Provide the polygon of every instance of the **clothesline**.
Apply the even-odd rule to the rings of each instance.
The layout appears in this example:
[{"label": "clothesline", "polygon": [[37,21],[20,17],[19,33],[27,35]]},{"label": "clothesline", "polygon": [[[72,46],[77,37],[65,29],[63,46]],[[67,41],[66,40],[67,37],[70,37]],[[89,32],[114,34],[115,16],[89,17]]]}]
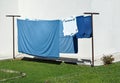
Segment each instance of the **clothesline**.
[{"label": "clothesline", "polygon": [[[72,18],[61,20],[36,20],[23,20],[19,19],[17,20],[18,30],[18,48],[19,52],[20,52],[33,55],[34,56],[39,56],[44,57],[55,58],[59,57],[59,53],[77,53],[78,45],[76,41],[77,41],[77,38],[90,38],[91,36],[91,17],[89,16],[87,17],[81,16],[73,18]],[[76,30],[77,28],[77,32]]]},{"label": "clothesline", "polygon": [[[72,36],[76,34],[77,32],[77,38],[90,38],[91,37],[90,33],[91,35],[91,16],[87,15],[89,16],[85,16],[81,15],[82,16],[71,16],[67,18],[57,19],[55,20],[61,20],[63,24],[63,35],[66,36],[70,36],[71,35]],[[25,18],[27,19],[22,19],[22,20],[37,21],[42,21],[39,19],[31,19]],[[44,21],[52,21],[52,19],[50,20],[41,20]],[[79,28],[79,33],[78,31]]]},{"label": "clothesline", "polygon": [[[91,24],[92,28],[92,62],[91,66],[94,66],[94,44],[93,40],[94,42],[93,35],[93,15],[96,15],[100,13],[90,12],[86,12],[83,14],[87,14],[91,16],[92,18],[91,17],[92,23],[91,21],[92,26]],[[15,43],[14,35],[15,37],[14,30],[14,17],[21,17],[18,15],[5,15],[8,17],[12,17],[13,19],[13,57],[15,60],[15,44],[14,41]]]}]

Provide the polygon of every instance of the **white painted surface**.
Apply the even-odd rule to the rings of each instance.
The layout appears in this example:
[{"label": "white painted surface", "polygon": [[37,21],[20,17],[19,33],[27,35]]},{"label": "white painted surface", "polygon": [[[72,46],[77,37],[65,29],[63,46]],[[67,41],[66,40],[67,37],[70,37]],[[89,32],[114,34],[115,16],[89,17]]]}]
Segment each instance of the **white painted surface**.
[{"label": "white painted surface", "polygon": [[12,57],[12,18],[7,18],[6,15],[11,14],[17,14],[18,10],[18,1],[16,0],[0,0],[0,58],[6,58],[10,57],[8,58]]},{"label": "white painted surface", "polygon": [[19,0],[19,12],[22,16],[23,17],[28,18],[47,19],[58,19],[63,17],[67,17],[70,16],[83,14],[84,11],[89,11],[90,9],[90,5],[91,1],[89,0],[74,0],[76,1],[72,0]]},{"label": "white painted surface", "polygon": [[[119,6],[120,1],[118,0],[0,0],[0,57],[5,57],[7,56],[12,57],[12,19],[10,18],[6,18],[5,15],[10,14],[17,14],[17,13],[22,16],[21,18],[41,19],[58,19],[65,18],[71,16],[81,15],[84,13],[82,12],[91,11],[98,12],[101,14],[98,16],[94,16],[94,30],[95,56],[95,65],[97,65],[101,64],[100,59],[103,55],[104,54],[109,54],[117,52],[120,52],[120,37],[119,39],[120,31],[120,25],[119,21],[120,17],[120,9],[119,11],[120,5]],[[78,54],[61,54],[61,56],[68,57],[79,58],[77,59],[86,58],[91,59],[91,39],[79,39],[78,46],[78,50],[79,50]],[[16,55],[20,54],[17,51],[17,32],[16,33]],[[16,31],[17,31],[17,27],[16,26]],[[119,57],[119,54],[116,55]],[[118,62],[118,57],[117,60]]]},{"label": "white painted surface", "polygon": [[[119,7],[120,9],[120,5],[117,3],[120,3],[120,1],[118,0],[93,0],[92,2],[91,9],[92,7],[92,11],[100,12],[100,15],[99,16],[95,16],[94,21],[94,36],[95,42],[94,40],[95,44],[95,58],[96,60],[100,59],[103,55],[104,54],[114,54],[117,52],[120,52],[120,42],[119,44],[120,40],[119,36],[120,34],[120,22],[119,24],[120,20],[119,22],[120,15],[119,17],[120,12]],[[118,56],[120,61],[120,56],[119,58],[120,54],[118,53],[117,53],[118,54],[113,56],[115,56],[115,60],[117,59],[116,56]]]}]

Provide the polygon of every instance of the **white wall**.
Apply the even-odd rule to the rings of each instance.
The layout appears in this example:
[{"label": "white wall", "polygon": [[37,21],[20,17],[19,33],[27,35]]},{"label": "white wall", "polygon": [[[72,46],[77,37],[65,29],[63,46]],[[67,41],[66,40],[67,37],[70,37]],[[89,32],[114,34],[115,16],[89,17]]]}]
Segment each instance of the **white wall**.
[{"label": "white wall", "polygon": [[[115,59],[115,61],[120,61],[120,53],[116,53],[119,52],[120,52],[120,37],[119,39],[120,32],[119,34],[120,30],[120,20],[119,22],[120,16],[120,9],[119,11],[120,5],[119,6],[120,1],[118,0],[92,0],[92,4],[91,5],[92,11],[99,12],[100,14],[99,16],[95,16],[94,21],[94,31],[95,47],[95,59],[99,59],[100,62],[100,58],[104,55],[103,54],[107,55],[105,54],[113,54]],[[102,64],[100,63],[95,63],[98,64]]]},{"label": "white wall", "polygon": [[5,58],[7,55],[7,57],[11,57],[12,55],[12,20],[11,22],[12,19],[11,18],[7,18],[6,15],[11,14],[16,14],[18,10],[18,1],[16,0],[0,0],[0,58]]},{"label": "white wall", "polygon": [[119,26],[120,26],[119,20],[120,16],[119,17],[120,12],[119,7],[120,7],[118,3],[120,2],[119,0],[98,0],[100,1],[93,0],[92,5],[92,10],[95,11],[100,12],[100,15],[99,16],[95,16],[94,21],[94,29],[95,45],[95,51],[96,57],[100,56],[104,54],[108,54],[116,52],[119,52],[120,50],[120,46],[119,48],[120,42],[119,44],[120,40],[119,35],[120,30]]},{"label": "white wall", "polygon": [[[111,53],[118,52],[120,51],[119,45],[120,40],[119,35],[120,29],[120,25],[119,21],[120,17],[120,9],[119,11],[120,5],[119,6],[120,1],[118,0],[0,0],[0,56],[4,56],[7,55],[12,56],[12,22],[10,18],[6,18],[5,15],[8,14],[17,14],[17,13],[23,17],[20,18],[24,18],[43,19],[57,19],[64,18],[75,15],[81,15],[84,13],[82,12],[91,11],[98,12],[101,14],[97,16],[94,16],[94,29],[95,55],[95,59],[102,57],[103,54],[107,54]],[[74,55],[70,54],[66,55],[67,54],[61,54],[61,56],[65,56],[83,58],[90,58],[91,56],[91,39],[79,39],[79,44],[78,42],[79,49],[78,47],[79,51],[78,54]],[[16,33],[16,55],[18,54],[17,51],[17,31]],[[16,29],[17,30],[17,26]]]},{"label": "white wall", "polygon": [[19,0],[19,12],[23,17],[27,18],[31,18],[44,19],[55,19],[59,18],[66,17],[73,15],[80,15],[82,12],[82,15],[84,11],[86,11],[90,10],[90,0],[74,0],[76,1],[70,0]]},{"label": "white wall", "polygon": [[112,42],[114,42],[114,46],[118,52],[119,50],[120,52],[120,36],[119,38],[120,32],[120,20],[119,22],[120,16],[120,8],[119,10],[120,6],[119,4],[120,2],[119,0],[114,0],[116,1],[113,1],[114,6],[113,7],[113,11],[114,9],[113,14],[113,21],[112,25],[113,23],[112,29],[114,30],[113,35],[111,40],[115,40]]}]

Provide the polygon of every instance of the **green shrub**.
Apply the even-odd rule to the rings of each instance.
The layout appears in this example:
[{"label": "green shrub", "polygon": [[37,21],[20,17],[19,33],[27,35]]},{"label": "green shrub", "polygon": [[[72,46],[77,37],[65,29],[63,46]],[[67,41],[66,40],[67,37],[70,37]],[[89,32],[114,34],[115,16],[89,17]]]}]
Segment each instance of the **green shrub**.
[{"label": "green shrub", "polygon": [[113,55],[104,55],[102,58],[102,60],[104,64],[105,65],[112,64],[112,63],[114,60]]}]

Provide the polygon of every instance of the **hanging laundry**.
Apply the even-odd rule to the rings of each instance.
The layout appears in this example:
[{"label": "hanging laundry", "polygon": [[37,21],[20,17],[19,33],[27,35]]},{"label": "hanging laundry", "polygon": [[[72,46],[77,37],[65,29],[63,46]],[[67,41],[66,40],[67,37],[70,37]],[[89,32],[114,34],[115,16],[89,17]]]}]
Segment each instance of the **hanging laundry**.
[{"label": "hanging laundry", "polygon": [[[60,32],[59,45],[59,52],[62,53],[77,53],[78,51],[78,39],[74,36],[64,36],[63,30],[63,26],[61,28],[60,26],[59,32],[60,30],[59,34]],[[63,25],[63,21],[62,23],[61,21],[61,25]]]},{"label": "hanging laundry", "polygon": [[62,20],[63,22],[63,30],[64,36],[71,36],[75,35],[78,31],[76,23],[76,18],[74,17],[70,17]]},{"label": "hanging laundry", "polygon": [[63,23],[60,19],[60,24],[61,26],[59,28],[59,37],[64,37],[63,28]]},{"label": "hanging laundry", "polygon": [[78,51],[78,42],[76,37],[70,36],[63,36],[65,37],[60,37],[60,38],[59,42],[60,40],[59,45],[60,49],[59,47],[60,50],[60,53],[77,53]]},{"label": "hanging laundry", "polygon": [[44,20],[40,20],[36,21],[30,20],[22,20],[18,19],[17,21],[18,29],[18,48],[19,52],[25,53],[28,54],[35,56],[45,57],[50,58],[58,58],[59,56],[59,29],[62,25],[60,24],[60,20],[50,20],[52,21]]},{"label": "hanging laundry", "polygon": [[85,32],[85,37],[88,38],[92,37],[92,17],[90,16],[85,16],[84,19],[84,24],[86,29]]},{"label": "hanging laundry", "polygon": [[78,30],[78,33],[76,35],[77,38],[88,38],[92,37],[92,32],[91,19],[92,19],[91,16],[84,16],[86,17],[82,16],[77,16],[76,18]]}]

